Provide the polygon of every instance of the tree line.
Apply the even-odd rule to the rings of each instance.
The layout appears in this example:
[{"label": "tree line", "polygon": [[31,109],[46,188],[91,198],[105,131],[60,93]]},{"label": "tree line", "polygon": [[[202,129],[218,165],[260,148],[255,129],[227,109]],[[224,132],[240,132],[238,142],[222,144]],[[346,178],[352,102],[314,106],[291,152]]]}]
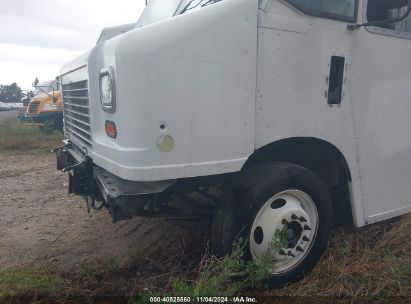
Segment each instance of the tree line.
[{"label": "tree line", "polygon": [[[18,83],[13,83],[9,85],[1,85],[0,83],[0,102],[11,103],[19,103],[24,101],[25,100],[30,99],[34,97],[34,92],[32,91],[24,91],[16,84]],[[37,77],[34,81],[33,86],[38,85],[39,81]]]},{"label": "tree line", "polygon": [[18,103],[16,102],[21,102],[23,95],[23,93],[20,87],[15,83],[14,83],[10,85],[0,85],[0,102],[7,102],[5,103],[13,102]]}]

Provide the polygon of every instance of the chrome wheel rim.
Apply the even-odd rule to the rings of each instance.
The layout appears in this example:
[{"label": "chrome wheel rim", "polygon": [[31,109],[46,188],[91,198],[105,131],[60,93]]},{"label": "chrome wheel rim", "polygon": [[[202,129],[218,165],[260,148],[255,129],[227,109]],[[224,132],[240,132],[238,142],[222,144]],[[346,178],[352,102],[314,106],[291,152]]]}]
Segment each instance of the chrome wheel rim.
[{"label": "chrome wheel rim", "polygon": [[250,251],[254,260],[264,261],[267,265],[268,270],[272,275],[279,274],[290,271],[299,265],[308,254],[312,247],[317,234],[318,226],[318,212],[315,204],[311,197],[303,191],[290,189],[277,194],[269,199],[261,208],[254,219],[250,235]]}]

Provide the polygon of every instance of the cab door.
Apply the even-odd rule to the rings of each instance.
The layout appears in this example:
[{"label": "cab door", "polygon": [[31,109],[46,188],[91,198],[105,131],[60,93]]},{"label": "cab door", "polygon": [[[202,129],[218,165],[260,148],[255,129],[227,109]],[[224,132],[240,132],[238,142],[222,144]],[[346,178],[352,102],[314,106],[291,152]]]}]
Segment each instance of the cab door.
[{"label": "cab door", "polygon": [[[411,211],[411,59],[411,16],[402,22],[377,26],[363,27],[352,32],[354,39],[352,71],[352,100],[354,112],[364,205],[365,221],[370,223],[406,213]],[[392,1],[390,8],[380,0],[365,0],[362,10],[363,22],[372,21],[378,18],[388,18],[400,15],[407,10],[406,1]]]}]

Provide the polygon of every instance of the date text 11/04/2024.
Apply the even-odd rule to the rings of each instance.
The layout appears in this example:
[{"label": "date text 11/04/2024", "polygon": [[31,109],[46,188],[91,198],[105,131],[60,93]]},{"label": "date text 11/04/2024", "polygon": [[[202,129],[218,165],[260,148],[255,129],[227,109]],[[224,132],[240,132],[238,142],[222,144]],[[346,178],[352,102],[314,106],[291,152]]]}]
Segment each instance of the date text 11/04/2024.
[{"label": "date text 11/04/2024", "polygon": [[150,303],[258,303],[257,299],[252,297],[247,297],[237,296],[235,297],[150,297]]}]

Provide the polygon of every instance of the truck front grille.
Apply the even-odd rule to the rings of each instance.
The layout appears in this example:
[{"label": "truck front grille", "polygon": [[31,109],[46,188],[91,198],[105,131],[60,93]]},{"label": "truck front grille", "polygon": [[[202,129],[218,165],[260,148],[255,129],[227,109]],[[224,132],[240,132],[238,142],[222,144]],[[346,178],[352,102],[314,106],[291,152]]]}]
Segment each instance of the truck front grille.
[{"label": "truck front grille", "polygon": [[62,85],[62,90],[64,109],[64,114],[65,132],[90,148],[92,146],[92,142],[89,107],[88,86],[87,80],[82,80],[84,81],[72,82]]},{"label": "truck front grille", "polygon": [[38,114],[39,107],[40,103],[40,101],[31,101],[28,106],[27,113],[30,114]]}]

